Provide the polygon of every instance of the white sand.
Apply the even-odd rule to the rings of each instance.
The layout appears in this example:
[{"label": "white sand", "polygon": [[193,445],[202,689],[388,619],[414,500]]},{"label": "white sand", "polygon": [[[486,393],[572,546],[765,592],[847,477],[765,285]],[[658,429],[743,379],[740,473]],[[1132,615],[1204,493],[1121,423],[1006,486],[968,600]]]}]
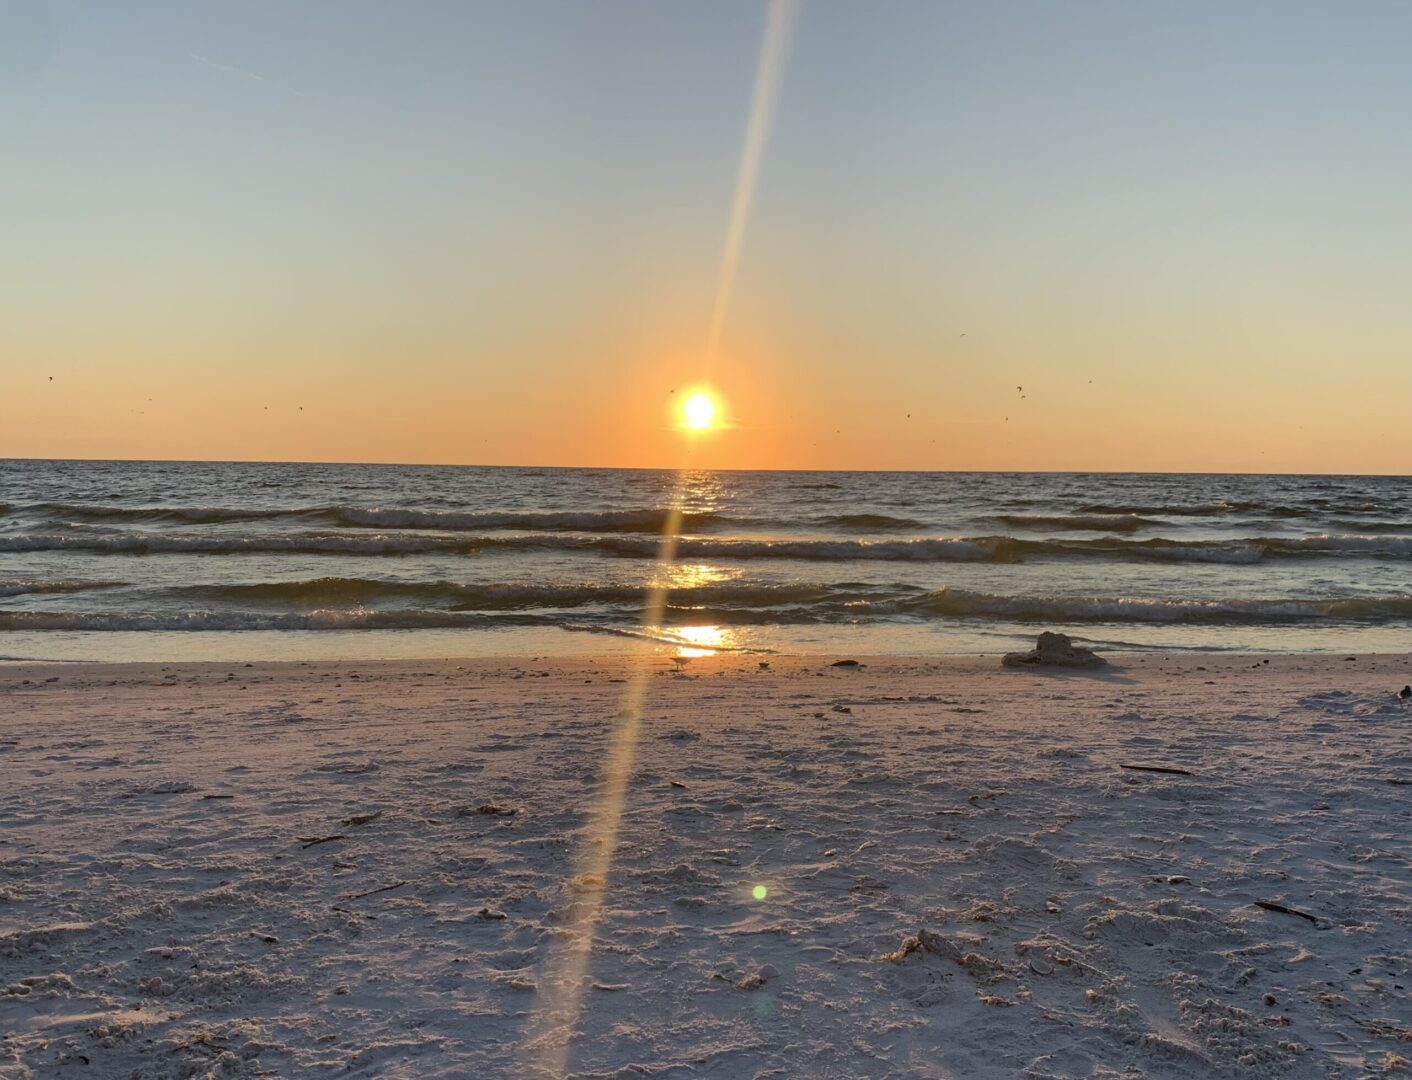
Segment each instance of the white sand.
[{"label": "white sand", "polygon": [[[1358,1077],[1403,1069],[1412,1052],[1412,718],[1391,695],[1412,677],[1409,659],[1149,657],[1100,677],[1001,671],[996,660],[871,661],[864,670],[829,669],[818,659],[696,659],[683,674],[655,659],[639,755],[571,1058],[572,1075],[600,1077]],[[513,1077],[534,1075],[525,1038],[548,956],[564,941],[574,862],[628,662],[595,657],[576,662],[0,667],[0,1077]],[[1178,766],[1194,776],[1125,771],[1120,763]],[[1259,908],[1254,900],[1278,901],[1319,921]],[[903,946],[923,928],[936,952]],[[484,803],[517,810],[513,817],[474,813]],[[305,848],[298,837],[343,836]]]}]

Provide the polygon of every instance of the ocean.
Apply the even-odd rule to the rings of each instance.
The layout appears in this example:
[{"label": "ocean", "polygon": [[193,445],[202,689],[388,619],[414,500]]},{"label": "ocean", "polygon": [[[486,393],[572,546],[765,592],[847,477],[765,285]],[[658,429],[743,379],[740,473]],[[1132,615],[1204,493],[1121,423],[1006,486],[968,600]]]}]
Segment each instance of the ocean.
[{"label": "ocean", "polygon": [[[0,658],[154,660],[526,655],[648,648],[691,654],[720,650],[933,654],[1006,651],[1050,628],[1114,649],[1404,651],[1412,647],[1412,478],[1362,476],[859,472],[689,472],[680,478],[684,515],[676,561],[658,566],[659,535],[678,475],[650,470],[247,463],[0,460]],[[661,625],[643,625],[644,592],[656,580],[670,589]]]}]

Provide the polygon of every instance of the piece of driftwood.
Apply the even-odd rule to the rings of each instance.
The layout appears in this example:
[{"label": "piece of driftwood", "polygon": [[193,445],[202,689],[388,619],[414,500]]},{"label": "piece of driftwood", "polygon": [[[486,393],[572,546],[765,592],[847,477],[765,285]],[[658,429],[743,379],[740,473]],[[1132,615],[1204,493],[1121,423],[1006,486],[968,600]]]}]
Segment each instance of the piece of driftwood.
[{"label": "piece of driftwood", "polygon": [[1297,910],[1276,902],[1261,900],[1256,900],[1253,905],[1265,910],[1295,916],[1316,924],[1320,921],[1318,917],[1303,911]]},{"label": "piece of driftwood", "polygon": [[328,836],[316,837],[296,837],[301,843],[302,847],[306,849],[310,847],[344,838],[344,834],[333,834]]},{"label": "piece of driftwood", "polygon": [[1128,770],[1177,775],[1190,776],[1196,775],[1188,770],[1172,767],[1143,765],[1137,764],[1120,764],[1120,768]]},{"label": "piece of driftwood", "polygon": [[938,934],[923,928],[916,935],[906,938],[897,950],[883,954],[880,959],[891,962],[899,962],[914,953],[920,951],[948,959],[963,965],[963,953],[955,944]]},{"label": "piece of driftwood", "polygon": [[490,803],[486,803],[473,808],[466,807],[457,811],[459,817],[471,816],[476,814],[506,817],[515,816],[519,809]]},{"label": "piece of driftwood", "polygon": [[228,800],[233,799],[237,797],[233,794],[204,794],[202,797],[203,800]]},{"label": "piece of driftwood", "polygon": [[380,818],[383,814],[382,809],[378,811],[364,814],[356,814],[342,819],[340,823],[345,826],[357,826],[367,824]]},{"label": "piece of driftwood", "polygon": [[410,883],[405,880],[399,880],[390,884],[362,892],[348,895],[346,900],[356,900],[402,887]]}]

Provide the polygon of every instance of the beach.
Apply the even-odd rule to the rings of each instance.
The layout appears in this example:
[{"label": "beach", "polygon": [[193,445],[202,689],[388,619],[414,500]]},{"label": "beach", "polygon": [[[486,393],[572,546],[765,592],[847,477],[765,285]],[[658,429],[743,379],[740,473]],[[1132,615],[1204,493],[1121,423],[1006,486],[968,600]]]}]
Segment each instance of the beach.
[{"label": "beach", "polygon": [[[601,904],[569,1039],[568,1074],[580,1077],[1356,1077],[1404,1072],[1412,1055],[1411,715],[1395,695],[1412,677],[1412,656],[1115,652],[1104,670],[1059,672],[1002,669],[997,656],[868,657],[842,668],[831,655],[595,655],[452,660],[154,664],[3,664],[0,683],[0,1077],[513,1077],[543,1075],[545,975],[581,932],[576,905]],[[645,693],[616,841],[602,881],[580,873],[628,690]]]}]

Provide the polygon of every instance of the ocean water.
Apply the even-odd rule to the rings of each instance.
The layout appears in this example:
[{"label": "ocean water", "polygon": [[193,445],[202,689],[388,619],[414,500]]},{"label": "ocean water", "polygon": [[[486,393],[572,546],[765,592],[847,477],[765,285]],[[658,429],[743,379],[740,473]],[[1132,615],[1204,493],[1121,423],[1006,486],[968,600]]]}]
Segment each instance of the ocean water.
[{"label": "ocean water", "polygon": [[[1059,629],[1109,648],[1402,651],[1412,648],[1412,479],[1396,477],[1100,474],[727,472],[354,465],[0,460],[0,656],[64,659],[233,659],[558,653],[649,648],[690,653],[722,649],[930,654],[1005,651],[1043,629]],[[685,510],[677,560],[664,568],[656,560],[665,510],[679,481]],[[643,625],[644,592],[656,580],[670,588],[662,625]]]}]

